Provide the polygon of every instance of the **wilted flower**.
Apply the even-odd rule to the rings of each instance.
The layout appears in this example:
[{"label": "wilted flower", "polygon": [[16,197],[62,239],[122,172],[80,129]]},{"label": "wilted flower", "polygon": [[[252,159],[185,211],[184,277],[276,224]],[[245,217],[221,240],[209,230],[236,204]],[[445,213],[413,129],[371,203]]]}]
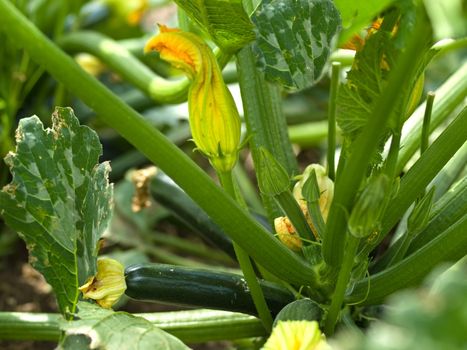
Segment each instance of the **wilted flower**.
[{"label": "wilted flower", "polygon": [[126,290],[126,284],[124,274],[124,266],[115,260],[108,258],[100,258],[97,262],[97,274],[89,278],[85,284],[78,289],[83,293],[83,297],[93,299],[103,308],[111,308]]},{"label": "wilted flower", "polygon": [[237,161],[240,138],[240,118],[234,101],[228,89],[223,80],[221,72],[214,54],[204,41],[193,33],[183,32],[177,29],[170,29],[161,25],[160,34],[150,39],[145,46],[145,52],[154,51],[160,52],[161,58],[169,62],[175,67],[185,72],[192,81],[189,91],[188,100],[190,125],[193,139],[198,149],[207,156],[215,169],[220,172],[226,172],[231,170]]},{"label": "wilted flower", "polygon": [[300,251],[302,247],[302,242],[300,237],[290,221],[287,217],[279,217],[274,219],[275,230],[280,241],[290,249],[296,251]]},{"label": "wilted flower", "polygon": [[330,350],[331,348],[327,343],[318,326],[318,321],[279,321],[273,330],[270,336],[262,349],[265,350]]}]

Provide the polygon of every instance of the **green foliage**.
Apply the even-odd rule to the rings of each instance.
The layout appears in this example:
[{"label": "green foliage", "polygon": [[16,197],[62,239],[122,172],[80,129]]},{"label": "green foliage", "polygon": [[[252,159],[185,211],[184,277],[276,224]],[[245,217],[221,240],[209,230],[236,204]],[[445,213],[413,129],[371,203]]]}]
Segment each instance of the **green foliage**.
[{"label": "green foliage", "polygon": [[58,349],[68,350],[103,349],[111,350],[124,349],[144,350],[149,349],[184,350],[189,348],[181,342],[181,341],[156,327],[147,320],[127,313],[103,309],[95,305],[81,301],[78,306],[77,320],[62,322],[61,327],[66,333]]},{"label": "green foliage", "polygon": [[465,258],[456,265],[435,279],[433,275],[425,287],[418,291],[408,291],[397,294],[390,298],[383,321],[374,324],[369,330],[366,337],[361,334],[343,335],[338,343],[338,349],[349,350],[353,349],[364,350],[387,350],[392,349],[407,350],[440,349],[459,350],[464,349],[467,342],[467,305],[466,301],[467,291],[467,261]]},{"label": "green foliage", "polygon": [[229,52],[234,52],[238,50],[248,43],[254,40],[254,35],[251,23],[243,8],[241,0],[175,0],[178,6],[185,10],[188,16],[201,26],[211,37],[216,44],[223,50]]},{"label": "green foliage", "polygon": [[52,117],[53,127],[44,131],[42,122],[35,116],[21,120],[16,134],[17,142],[16,152],[9,154],[5,160],[9,166],[13,175],[13,181],[0,192],[1,213],[8,225],[16,230],[26,242],[33,266],[39,270],[53,287],[61,312],[73,312],[78,298],[78,286],[84,283],[88,277],[95,274],[96,267],[97,243],[108,223],[111,212],[112,187],[108,182],[107,176],[110,170],[108,163],[97,164],[102,150],[97,134],[88,127],[81,126],[70,108],[57,108]]},{"label": "green foliage", "polygon": [[352,35],[359,31],[363,27],[368,24],[379,14],[392,3],[396,0],[381,0],[377,1],[357,0],[352,1],[344,0],[334,0],[334,2],[339,11],[342,18],[343,31],[340,37],[340,42],[343,43],[350,39]]},{"label": "green foliage", "polygon": [[[404,50],[406,43],[414,27],[415,7],[406,5],[402,7],[393,9],[385,15],[382,23],[376,31],[368,33],[362,49],[357,52],[351,69],[348,73],[346,81],[340,85],[337,101],[337,122],[348,142],[345,148],[350,148],[353,142],[361,133],[367,124],[369,119],[386,87],[390,76],[398,63],[397,59]],[[384,131],[379,141],[378,153],[374,155],[371,165],[379,163],[382,159],[380,153],[391,132],[398,133],[403,123],[409,116],[413,105],[417,104],[423,88],[423,80],[418,80],[423,74],[423,70],[434,55],[428,49],[431,38],[427,35],[418,39],[425,45],[418,56],[414,58],[414,71],[400,87],[401,92],[393,102],[393,108],[387,124],[380,126]],[[427,20],[421,15],[418,20],[423,22]]]},{"label": "green foliage", "polygon": [[320,79],[331,51],[333,38],[340,29],[340,19],[338,11],[330,0],[295,0],[291,1],[277,0],[264,0],[252,17],[256,27],[256,41],[254,47],[259,60],[258,65],[264,72],[268,80],[279,82],[284,87],[291,90],[300,90],[311,86]]}]

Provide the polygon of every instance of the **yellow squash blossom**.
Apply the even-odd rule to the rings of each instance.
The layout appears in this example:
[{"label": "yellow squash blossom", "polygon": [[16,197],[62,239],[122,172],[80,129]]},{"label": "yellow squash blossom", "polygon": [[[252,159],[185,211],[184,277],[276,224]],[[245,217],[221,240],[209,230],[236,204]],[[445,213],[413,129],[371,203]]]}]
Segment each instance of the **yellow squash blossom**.
[{"label": "yellow squash blossom", "polygon": [[233,99],[223,80],[220,68],[212,51],[202,39],[194,34],[176,29],[171,29],[161,25],[159,34],[148,41],[145,47],[145,52],[158,51],[161,58],[167,61],[177,68],[182,70],[192,81],[189,91],[188,100],[190,125],[193,139],[198,149],[207,156],[215,169],[219,172],[227,172],[233,168],[238,158],[238,149],[240,141],[240,118]]},{"label": "yellow squash blossom", "polygon": [[265,350],[330,350],[331,348],[327,343],[318,326],[318,321],[279,321],[273,330],[270,336],[262,349]]},{"label": "yellow squash blossom", "polygon": [[78,289],[82,292],[84,298],[94,299],[102,308],[111,308],[126,290],[126,284],[124,274],[124,266],[115,260],[108,258],[100,258],[97,262],[97,274],[89,278],[85,284]]}]

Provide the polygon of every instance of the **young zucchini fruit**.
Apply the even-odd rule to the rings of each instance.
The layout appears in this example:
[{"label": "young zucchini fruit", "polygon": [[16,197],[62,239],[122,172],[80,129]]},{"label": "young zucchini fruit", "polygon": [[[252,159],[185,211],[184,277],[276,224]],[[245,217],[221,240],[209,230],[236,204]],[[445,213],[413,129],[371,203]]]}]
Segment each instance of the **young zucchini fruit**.
[{"label": "young zucchini fruit", "polygon": [[[125,294],[134,299],[148,301],[154,301],[191,307],[198,307],[245,313],[258,316],[246,282],[242,276],[230,273],[160,264],[139,264],[128,267],[125,271],[127,289]],[[294,295],[286,289],[276,284],[261,280],[260,283],[269,308],[272,314],[276,315],[284,306],[295,300]]]}]

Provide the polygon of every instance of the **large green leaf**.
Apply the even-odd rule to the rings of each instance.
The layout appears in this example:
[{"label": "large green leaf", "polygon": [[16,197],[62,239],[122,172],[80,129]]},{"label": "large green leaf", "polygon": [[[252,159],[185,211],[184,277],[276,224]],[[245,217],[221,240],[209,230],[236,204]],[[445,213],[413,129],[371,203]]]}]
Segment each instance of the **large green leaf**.
[{"label": "large green leaf", "polygon": [[86,126],[81,126],[70,108],[57,108],[52,117],[53,128],[44,130],[42,122],[35,116],[21,120],[16,133],[17,149],[5,158],[13,176],[13,181],[0,192],[0,211],[8,225],[17,231],[25,241],[29,250],[31,263],[42,273],[53,288],[62,313],[74,311],[79,294],[78,287],[90,276],[95,274],[98,241],[109,221],[111,212],[112,188],[107,179],[110,168],[108,163],[98,164],[98,159],[102,151],[97,134]]},{"label": "large green leaf", "polygon": [[124,349],[131,350],[161,349],[168,350],[183,350],[190,349],[178,339],[156,327],[146,319],[123,312],[115,312],[111,310],[101,308],[93,304],[85,302],[79,302],[78,307],[79,311],[77,315],[77,320],[62,322],[61,327],[65,332],[65,336],[59,348],[66,350],[102,349],[111,350],[120,350]]},{"label": "large green leaf", "polygon": [[234,52],[238,50],[248,43],[254,40],[254,35],[252,25],[246,13],[243,8],[241,0],[174,0],[182,9],[186,11],[187,15],[202,27],[211,37],[216,44],[223,50],[229,52]]},{"label": "large green leaf", "polygon": [[259,67],[264,71],[268,80],[277,81],[286,88],[292,90],[299,90],[309,87],[320,78],[331,51],[331,41],[340,28],[340,17],[338,12],[331,0],[264,0],[252,17],[252,19],[256,26],[256,40],[254,48],[257,55]]},{"label": "large green leaf", "polygon": [[[400,8],[396,8],[385,16],[380,28],[368,35],[362,49],[357,52],[351,69],[347,74],[347,80],[340,86],[337,99],[337,122],[347,140],[353,142],[367,124],[368,120],[387,84],[390,74],[394,70],[398,57],[403,50],[406,41],[413,29],[416,7],[409,5],[405,5]],[[387,126],[380,126],[386,130],[380,141],[380,152],[391,130],[398,130],[417,104],[423,90],[423,73],[426,66],[433,56],[435,51],[429,49],[431,38],[427,35],[418,39],[425,44],[424,49],[420,54],[413,58],[414,72],[413,76],[408,76],[404,85],[400,86],[400,93],[393,103],[395,107]],[[374,162],[381,161],[379,154],[374,157]],[[426,23],[426,18],[421,17],[417,19]]]}]

